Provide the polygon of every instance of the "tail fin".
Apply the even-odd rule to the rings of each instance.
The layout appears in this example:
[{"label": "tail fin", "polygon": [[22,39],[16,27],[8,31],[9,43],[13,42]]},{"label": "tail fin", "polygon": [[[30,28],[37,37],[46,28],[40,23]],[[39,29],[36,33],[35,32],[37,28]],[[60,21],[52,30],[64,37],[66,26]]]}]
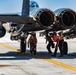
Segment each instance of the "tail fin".
[{"label": "tail fin", "polygon": [[29,0],[23,0],[22,11],[22,16],[29,16]]}]

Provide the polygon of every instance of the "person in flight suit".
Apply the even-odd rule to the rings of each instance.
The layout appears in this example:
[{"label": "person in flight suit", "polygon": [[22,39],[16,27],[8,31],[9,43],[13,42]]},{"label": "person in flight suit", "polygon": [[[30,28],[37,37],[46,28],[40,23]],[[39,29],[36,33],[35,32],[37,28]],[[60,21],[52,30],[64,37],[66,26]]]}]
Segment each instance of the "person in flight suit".
[{"label": "person in flight suit", "polygon": [[35,56],[36,55],[36,51],[37,41],[36,34],[34,33],[32,33],[28,41],[28,48],[30,44],[30,52],[32,55],[33,51]]}]

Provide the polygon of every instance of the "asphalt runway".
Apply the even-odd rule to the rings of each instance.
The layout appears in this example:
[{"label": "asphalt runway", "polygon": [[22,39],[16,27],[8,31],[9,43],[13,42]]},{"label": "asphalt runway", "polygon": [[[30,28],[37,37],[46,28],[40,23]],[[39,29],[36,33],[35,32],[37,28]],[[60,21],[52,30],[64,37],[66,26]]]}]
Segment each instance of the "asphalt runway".
[{"label": "asphalt runway", "polygon": [[[54,57],[48,54],[48,52],[46,48],[45,40],[44,37],[38,37],[38,34],[37,37],[38,41],[37,48],[37,55],[30,55],[30,52],[28,46],[26,52],[26,54],[25,55],[21,55],[17,54],[19,47],[20,44],[18,43],[20,42],[12,41],[8,38],[10,38],[10,35],[8,34],[6,34],[6,36],[0,39],[0,75],[76,75],[76,39],[73,39],[67,40],[68,44],[69,52],[68,50],[68,55],[66,55],[63,57]],[[51,49],[53,53],[54,50],[55,49]],[[58,50],[58,54],[59,56],[59,52]]]}]

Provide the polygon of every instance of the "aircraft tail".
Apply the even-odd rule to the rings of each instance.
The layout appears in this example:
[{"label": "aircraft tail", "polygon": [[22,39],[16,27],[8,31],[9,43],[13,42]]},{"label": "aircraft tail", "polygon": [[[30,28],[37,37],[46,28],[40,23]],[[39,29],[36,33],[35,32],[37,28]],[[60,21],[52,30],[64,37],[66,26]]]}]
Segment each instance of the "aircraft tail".
[{"label": "aircraft tail", "polygon": [[23,0],[22,11],[22,16],[29,16],[29,0]]}]

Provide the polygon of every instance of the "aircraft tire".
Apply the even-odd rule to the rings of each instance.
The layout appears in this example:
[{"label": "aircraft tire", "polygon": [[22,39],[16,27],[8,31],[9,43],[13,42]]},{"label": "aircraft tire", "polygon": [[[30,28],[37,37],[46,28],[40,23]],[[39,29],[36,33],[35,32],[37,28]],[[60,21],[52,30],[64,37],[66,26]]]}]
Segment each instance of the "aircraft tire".
[{"label": "aircraft tire", "polygon": [[25,52],[25,47],[24,38],[21,38],[20,47],[21,52]]},{"label": "aircraft tire", "polygon": [[63,54],[66,55],[68,54],[68,46],[67,42],[64,41],[63,48]]}]

